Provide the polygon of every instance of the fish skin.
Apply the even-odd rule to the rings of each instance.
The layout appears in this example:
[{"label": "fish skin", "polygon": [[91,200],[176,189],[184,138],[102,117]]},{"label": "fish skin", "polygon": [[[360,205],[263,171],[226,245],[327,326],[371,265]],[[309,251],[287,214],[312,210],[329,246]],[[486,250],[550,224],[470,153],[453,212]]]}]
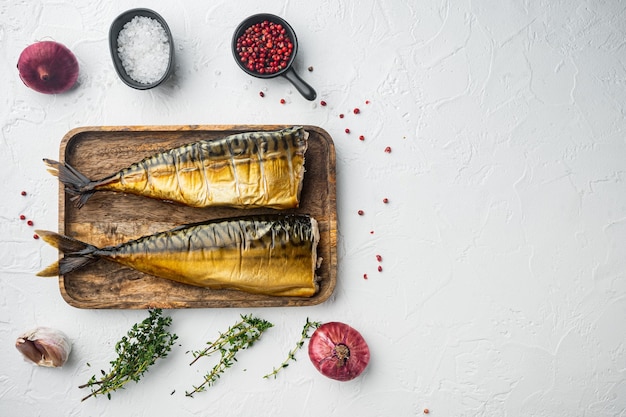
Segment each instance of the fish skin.
[{"label": "fish skin", "polygon": [[319,241],[319,233],[316,220],[308,215],[286,214],[273,215],[243,216],[238,218],[216,220],[179,227],[112,246],[100,248],[48,231],[37,231],[44,241],[58,248],[65,254],[58,262],[40,272],[40,276],[63,275],[101,258],[107,259],[151,275],[191,285],[215,289],[234,289],[251,293],[278,296],[312,297],[319,290],[315,270],[317,266],[317,245]]},{"label": "fish skin", "polygon": [[93,193],[100,191],[110,191],[133,194],[162,200],[171,201],[194,207],[225,206],[240,208],[250,208],[267,207],[277,209],[298,208],[304,173],[305,152],[308,146],[308,132],[302,127],[291,127],[276,131],[247,132],[212,140],[202,140],[171,149],[148,157],[102,179],[91,180],[67,164],[62,164],[56,161],[44,159],[49,171],[63,182],[76,207],[81,207]]}]

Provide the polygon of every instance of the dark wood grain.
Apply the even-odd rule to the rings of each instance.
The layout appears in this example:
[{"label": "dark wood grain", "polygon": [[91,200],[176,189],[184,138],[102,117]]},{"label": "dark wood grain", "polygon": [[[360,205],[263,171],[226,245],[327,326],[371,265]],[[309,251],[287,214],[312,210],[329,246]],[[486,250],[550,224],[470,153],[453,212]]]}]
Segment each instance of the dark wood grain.
[{"label": "dark wood grain", "polygon": [[[265,296],[227,290],[212,290],[186,285],[147,275],[112,262],[101,260],[85,268],[59,277],[60,291],[66,302],[78,308],[109,308],[132,309],[161,308],[248,307],[293,306],[315,305],[327,300],[334,290],[336,282],[337,256],[335,151],[333,141],[326,131],[316,126],[304,126],[310,134],[308,149],[305,156],[305,175],[299,208],[285,211],[309,214],[318,220],[320,231],[318,254],[324,259],[317,272],[320,277],[320,290],[311,298]],[[109,192],[95,193],[81,210],[74,207],[63,187],[59,185],[59,232],[97,246],[112,245],[188,223],[247,214],[259,214],[274,211],[271,209],[238,209],[221,207],[198,209],[138,196]],[[60,145],[60,160],[69,164],[90,178],[97,179],[107,176],[145,157],[183,144],[205,139],[214,139],[245,131],[274,130],[288,127],[280,125],[187,125],[183,126],[106,126],[77,128],[67,133]]]}]

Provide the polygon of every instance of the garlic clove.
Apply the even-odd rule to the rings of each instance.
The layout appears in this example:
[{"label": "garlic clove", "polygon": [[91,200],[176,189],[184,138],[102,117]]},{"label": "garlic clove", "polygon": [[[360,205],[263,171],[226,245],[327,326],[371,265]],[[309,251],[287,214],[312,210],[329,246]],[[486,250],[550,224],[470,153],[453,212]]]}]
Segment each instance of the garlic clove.
[{"label": "garlic clove", "polygon": [[71,351],[71,344],[69,338],[61,331],[46,327],[38,327],[19,336],[16,341],[16,347],[22,354],[26,360],[40,366],[51,367],[61,367],[67,360]]}]

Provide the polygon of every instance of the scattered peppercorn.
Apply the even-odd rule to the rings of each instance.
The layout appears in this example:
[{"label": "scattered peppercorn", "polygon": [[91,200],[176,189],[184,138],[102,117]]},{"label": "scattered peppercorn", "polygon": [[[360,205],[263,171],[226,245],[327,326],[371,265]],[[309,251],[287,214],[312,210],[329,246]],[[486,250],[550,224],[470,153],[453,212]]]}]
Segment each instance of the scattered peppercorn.
[{"label": "scattered peppercorn", "polygon": [[364,141],[365,137],[364,139],[364,135],[360,135],[359,138],[360,141]]},{"label": "scattered peppercorn", "polygon": [[286,100],[285,102],[285,99],[280,99],[280,103],[283,104],[285,104]]},{"label": "scattered peppercorn", "polygon": [[378,271],[381,272],[382,272],[382,268],[383,270],[382,266],[379,265],[378,267]]},{"label": "scattered peppercorn", "polygon": [[19,216],[20,220],[25,220],[26,218],[26,216],[22,214],[22,215]]},{"label": "scattered peppercorn", "polygon": [[347,128],[344,130],[346,131],[344,132],[349,134],[350,133],[350,129],[348,128]]},{"label": "scattered peppercorn", "polygon": [[259,93],[260,97],[264,97],[265,95],[263,91],[260,91]]},{"label": "scattered peppercorn", "polygon": [[388,198],[383,198],[383,203],[386,204],[389,202]]},{"label": "scattered peppercorn", "polygon": [[321,107],[322,106],[326,106],[328,104],[323,100],[321,101],[320,102]]},{"label": "scattered peppercorn", "polygon": [[371,101],[367,100],[365,102],[366,105],[370,104],[370,102]]},{"label": "scattered peppercorn", "polygon": [[429,410],[430,409],[426,408],[423,410],[424,414],[429,414]]},{"label": "scattered peppercorn", "polygon": [[35,240],[39,239],[39,235],[38,234],[34,234],[33,237]]},{"label": "scattered peppercorn", "polygon": [[362,210],[358,210],[358,215],[364,215],[364,211]]},{"label": "scattered peppercorn", "polygon": [[309,72],[311,72],[315,69],[314,68],[313,66],[309,66],[308,69]]},{"label": "scattered peppercorn", "polygon": [[344,114],[339,114],[339,118],[344,118]]},{"label": "scattered peppercorn", "polygon": [[380,262],[382,261],[382,256],[377,254],[376,257],[377,261]]},{"label": "scattered peppercorn", "polygon": [[353,112],[354,114],[358,114],[360,113],[360,109],[358,108],[354,108]]},{"label": "scattered peppercorn", "polygon": [[389,147],[386,147],[384,151],[387,153],[391,153],[391,147],[387,146]]},{"label": "scattered peppercorn", "polygon": [[35,223],[31,220],[28,220],[27,223],[28,226],[33,226],[34,224]]},{"label": "scattered peppercorn", "polygon": [[21,191],[21,195],[24,196],[28,195],[27,194],[27,192],[25,191]]},{"label": "scattered peppercorn", "polygon": [[363,278],[367,280],[368,278],[367,274],[363,274]]}]

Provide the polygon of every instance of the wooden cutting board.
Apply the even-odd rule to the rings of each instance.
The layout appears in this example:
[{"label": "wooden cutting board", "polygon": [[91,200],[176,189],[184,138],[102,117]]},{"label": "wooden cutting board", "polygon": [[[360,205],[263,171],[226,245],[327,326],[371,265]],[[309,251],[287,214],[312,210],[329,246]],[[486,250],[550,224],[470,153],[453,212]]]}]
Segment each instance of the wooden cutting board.
[{"label": "wooden cutting board", "polygon": [[[120,309],[300,306],[315,305],[327,300],[335,288],[337,263],[336,246],[337,242],[335,149],[332,139],[325,130],[315,126],[304,126],[309,133],[308,147],[305,157],[305,174],[299,208],[283,212],[309,214],[318,221],[320,232],[318,255],[324,259],[316,273],[320,276],[320,290],[311,298],[264,296],[229,290],[213,290],[182,284],[151,276],[106,260],[101,260],[84,268],[59,277],[60,292],[67,303],[77,308],[116,308]],[[193,208],[143,197],[110,192],[95,193],[82,208],[76,209],[60,183],[59,188],[59,232],[66,235],[97,246],[113,245],[185,224],[219,218],[275,212],[271,209]],[[103,178],[145,157],[194,141],[219,138],[232,134],[249,131],[276,130],[288,127],[283,125],[184,125],[180,126],[111,126],[83,127],[72,130],[65,135],[60,146],[60,162],[66,162],[91,179]]]}]

